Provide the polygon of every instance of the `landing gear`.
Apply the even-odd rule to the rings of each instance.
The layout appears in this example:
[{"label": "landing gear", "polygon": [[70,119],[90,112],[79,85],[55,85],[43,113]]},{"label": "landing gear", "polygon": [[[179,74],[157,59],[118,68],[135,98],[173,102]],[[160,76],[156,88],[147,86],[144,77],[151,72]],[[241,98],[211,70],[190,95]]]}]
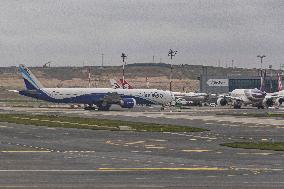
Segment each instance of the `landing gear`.
[{"label": "landing gear", "polygon": [[234,110],[235,109],[240,109],[242,104],[241,102],[237,101],[233,103]]},{"label": "landing gear", "polygon": [[262,105],[257,106],[258,109],[264,109],[264,106]]},{"label": "landing gear", "polygon": [[109,110],[111,106],[110,104],[103,103],[99,105],[98,106],[98,110],[101,111],[109,111]]},{"label": "landing gear", "polygon": [[92,105],[88,104],[90,105],[84,107],[84,110],[95,110],[96,108]]},{"label": "landing gear", "polygon": [[240,109],[241,107],[241,106],[237,104],[235,105],[234,103],[234,107],[233,105],[234,109]]}]

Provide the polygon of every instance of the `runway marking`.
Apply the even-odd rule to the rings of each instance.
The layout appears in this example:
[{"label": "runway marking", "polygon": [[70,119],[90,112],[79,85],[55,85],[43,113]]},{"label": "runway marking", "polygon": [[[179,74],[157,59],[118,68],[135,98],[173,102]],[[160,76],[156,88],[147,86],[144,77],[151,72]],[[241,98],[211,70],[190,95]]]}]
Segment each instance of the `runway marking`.
[{"label": "runway marking", "polygon": [[0,188],[39,188],[39,185],[0,185]]},{"label": "runway marking", "polygon": [[181,179],[185,177],[178,176],[176,177],[172,177],[176,179]]},{"label": "runway marking", "polygon": [[146,141],[135,141],[137,142],[132,142],[126,143],[124,144],[130,145],[143,143]]},{"label": "runway marking", "polygon": [[182,150],[180,151],[187,152],[208,152],[213,150],[207,150],[197,149],[195,150]]},{"label": "runway marking", "polygon": [[231,168],[237,171],[242,170],[254,171],[258,173],[260,172],[258,171],[284,171],[284,169],[280,168],[239,168],[235,167],[237,168]]},{"label": "runway marking", "polygon": [[147,178],[142,177],[144,178],[135,178],[138,180],[143,180]]},{"label": "runway marking", "polygon": [[[134,168],[136,167],[126,168],[113,168],[108,167],[108,168],[87,169],[77,169],[79,170],[73,169],[64,170],[66,169],[40,169],[22,170],[18,169],[10,170],[0,170],[0,172],[90,172],[117,171],[224,171],[233,170],[238,171],[242,170],[253,171],[256,173],[260,173],[262,171],[283,171],[283,169],[269,168],[230,168],[210,167],[143,167],[145,168],[141,167]],[[237,176],[235,175],[226,175],[229,176]],[[248,174],[244,174],[242,175],[246,175]],[[138,161],[140,160],[135,160]],[[101,164],[104,165],[106,164]]]},{"label": "runway marking", "polygon": [[146,147],[152,147],[156,145],[148,144],[150,145],[143,145]]},{"label": "runway marking", "polygon": [[169,168],[171,167],[165,168],[152,168],[146,167],[148,168],[98,168],[98,170],[103,171],[223,171],[228,170],[227,168],[209,167],[188,167],[178,168],[180,167],[174,168]]},{"label": "runway marking", "polygon": [[160,139],[155,139],[152,141],[161,142],[166,142],[168,140]]},{"label": "runway marking", "polygon": [[264,156],[268,155],[272,155],[274,153],[236,153],[239,155],[264,155]]},{"label": "runway marking", "polygon": [[165,149],[165,147],[151,146],[149,146],[144,148],[148,149]]},{"label": "runway marking", "polygon": [[14,170],[0,170],[0,172],[102,172],[107,171],[105,172],[111,171],[115,172],[116,171],[224,171],[228,170],[227,168],[209,167],[181,167],[171,168],[173,167],[159,168],[154,167],[150,168],[148,167],[146,168],[107,168],[87,169],[80,170],[72,169],[67,170],[61,169],[49,169],[51,170],[45,169],[41,169],[35,170],[37,169],[26,170],[22,170],[18,169]]},{"label": "runway marking", "polygon": [[40,151],[18,151],[4,150],[5,151],[0,151],[0,152],[5,153],[45,153],[52,152],[48,150]]}]

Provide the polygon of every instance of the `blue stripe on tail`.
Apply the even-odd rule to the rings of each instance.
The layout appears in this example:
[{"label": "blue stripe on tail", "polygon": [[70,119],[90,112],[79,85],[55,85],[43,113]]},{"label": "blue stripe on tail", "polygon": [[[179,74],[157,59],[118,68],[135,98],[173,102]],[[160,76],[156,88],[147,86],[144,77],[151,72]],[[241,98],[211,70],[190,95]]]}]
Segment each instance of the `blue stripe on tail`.
[{"label": "blue stripe on tail", "polygon": [[27,80],[24,78],[24,82],[26,87],[26,89],[31,90],[37,90],[37,88],[35,88],[33,84],[32,84]]}]

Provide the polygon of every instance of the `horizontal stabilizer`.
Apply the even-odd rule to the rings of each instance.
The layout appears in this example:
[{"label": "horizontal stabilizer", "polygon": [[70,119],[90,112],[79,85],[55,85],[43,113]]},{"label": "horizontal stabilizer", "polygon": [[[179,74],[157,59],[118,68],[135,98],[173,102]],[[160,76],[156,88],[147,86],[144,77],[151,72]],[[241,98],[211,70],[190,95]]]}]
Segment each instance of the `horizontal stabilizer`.
[{"label": "horizontal stabilizer", "polygon": [[10,92],[19,93],[19,91],[17,90],[7,90]]}]

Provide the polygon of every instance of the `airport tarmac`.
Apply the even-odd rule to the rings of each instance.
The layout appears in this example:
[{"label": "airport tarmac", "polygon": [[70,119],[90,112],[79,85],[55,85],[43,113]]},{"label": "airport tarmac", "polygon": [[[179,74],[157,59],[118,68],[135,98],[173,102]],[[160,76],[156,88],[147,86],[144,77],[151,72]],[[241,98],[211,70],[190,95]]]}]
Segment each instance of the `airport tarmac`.
[{"label": "airport tarmac", "polygon": [[89,117],[161,123],[169,123],[209,129],[210,131],[198,133],[183,133],[165,132],[161,133],[120,131],[104,131],[77,129],[40,127],[8,123],[0,123],[0,188],[32,188],[36,187],[43,188],[68,187],[81,188],[216,188],[284,188],[284,152],[261,150],[235,149],[218,145],[225,142],[242,141],[284,141],[284,120],[279,118],[265,118],[243,117],[223,114],[250,112],[255,113],[269,111],[284,113],[284,110],[265,110],[249,109],[235,110],[223,108],[193,108],[188,110],[176,111],[172,110],[158,111],[154,108],[150,111],[112,111],[108,112],[86,111],[78,109],[15,108],[1,107],[0,113],[11,113],[52,114],[70,116]]}]

